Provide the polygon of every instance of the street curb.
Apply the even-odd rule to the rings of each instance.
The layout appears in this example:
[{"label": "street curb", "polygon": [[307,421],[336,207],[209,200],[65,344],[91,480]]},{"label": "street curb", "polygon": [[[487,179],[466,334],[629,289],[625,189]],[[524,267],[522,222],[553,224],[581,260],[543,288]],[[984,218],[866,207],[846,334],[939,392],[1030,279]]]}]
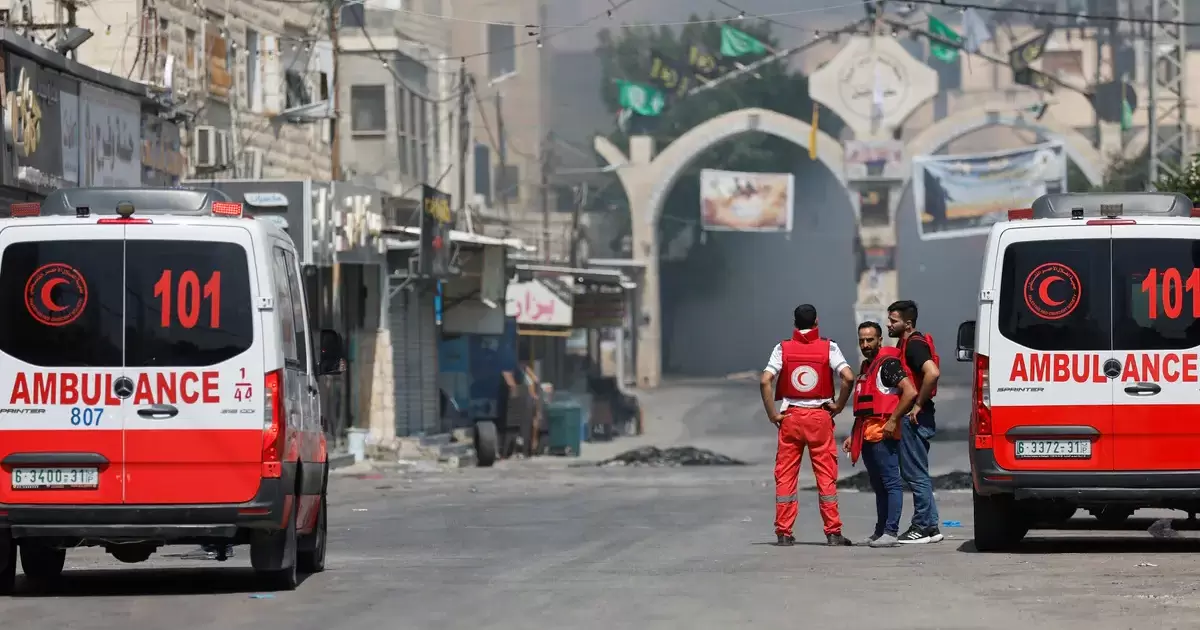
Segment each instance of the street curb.
[{"label": "street curb", "polygon": [[341,453],[337,454],[330,454],[327,459],[329,470],[335,470],[347,467],[355,463],[355,458],[353,454],[347,453]]}]

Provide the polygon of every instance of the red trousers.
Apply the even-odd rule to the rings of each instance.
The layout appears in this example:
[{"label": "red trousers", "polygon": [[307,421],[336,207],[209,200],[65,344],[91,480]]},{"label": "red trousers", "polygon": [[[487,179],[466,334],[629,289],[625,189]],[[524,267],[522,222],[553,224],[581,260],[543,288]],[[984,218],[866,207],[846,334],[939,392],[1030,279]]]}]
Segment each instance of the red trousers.
[{"label": "red trousers", "polygon": [[837,455],[832,418],[826,410],[790,406],[784,412],[784,418],[779,429],[775,469],[776,493],[776,507],[775,534],[791,535],[797,514],[799,468],[805,446],[809,449],[819,497],[819,508],[826,534],[841,533],[842,527],[838,509],[836,483],[838,470]]}]

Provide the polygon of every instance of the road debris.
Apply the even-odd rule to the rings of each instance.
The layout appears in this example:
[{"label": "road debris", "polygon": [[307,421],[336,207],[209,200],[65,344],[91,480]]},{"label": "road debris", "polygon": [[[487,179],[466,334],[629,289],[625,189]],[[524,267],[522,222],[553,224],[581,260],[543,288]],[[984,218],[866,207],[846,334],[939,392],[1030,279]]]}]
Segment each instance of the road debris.
[{"label": "road debris", "polygon": [[746,466],[746,462],[722,455],[706,449],[700,449],[693,447],[676,447],[661,449],[652,446],[648,446],[624,452],[610,459],[597,462],[597,466],[646,466],[663,467],[686,466]]},{"label": "road debris", "polygon": [[1138,567],[1144,567],[1157,568],[1158,566],[1159,565],[1147,562],[1142,562],[1135,565]]},{"label": "road debris", "polygon": [[1180,533],[1172,528],[1172,519],[1168,518],[1164,518],[1155,521],[1147,530],[1154,538],[1167,539],[1176,538],[1180,537]]},{"label": "road debris", "polygon": [[[933,490],[963,490],[972,488],[972,480],[969,472],[957,471],[932,477]],[[871,490],[868,474],[865,470],[854,475],[841,479],[837,483],[837,487],[841,489],[852,489],[867,492]],[[902,482],[905,492],[911,491],[907,483]]]},{"label": "road debris", "polygon": [[943,527],[954,528],[959,528],[963,527],[961,521],[955,520],[945,520],[941,523]]}]

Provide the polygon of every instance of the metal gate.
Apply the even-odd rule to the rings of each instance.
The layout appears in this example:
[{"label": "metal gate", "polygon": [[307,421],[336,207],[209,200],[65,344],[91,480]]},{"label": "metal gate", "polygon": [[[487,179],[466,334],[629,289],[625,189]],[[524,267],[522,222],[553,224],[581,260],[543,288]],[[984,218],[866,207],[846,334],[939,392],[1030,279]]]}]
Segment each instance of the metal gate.
[{"label": "metal gate", "polygon": [[397,437],[437,433],[439,429],[439,394],[437,381],[438,369],[438,332],[435,319],[434,292],[428,289],[412,286],[396,291],[389,302],[389,324],[391,332],[396,424]]}]

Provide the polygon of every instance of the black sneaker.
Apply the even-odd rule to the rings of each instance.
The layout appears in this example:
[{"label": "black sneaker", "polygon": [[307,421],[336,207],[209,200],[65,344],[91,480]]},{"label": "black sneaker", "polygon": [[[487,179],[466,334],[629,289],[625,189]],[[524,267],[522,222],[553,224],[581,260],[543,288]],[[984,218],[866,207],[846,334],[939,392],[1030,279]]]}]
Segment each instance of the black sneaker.
[{"label": "black sneaker", "polygon": [[926,544],[932,541],[926,529],[918,527],[914,525],[898,537],[897,543],[902,544]]},{"label": "black sneaker", "polygon": [[777,546],[793,546],[795,543],[795,538],[791,535],[781,534],[777,534]]},{"label": "black sneaker", "polygon": [[925,530],[925,532],[929,537],[929,543],[938,543],[944,540],[944,537],[940,530],[936,525]]},{"label": "black sneaker", "polygon": [[852,546],[852,542],[840,533],[833,533],[831,534],[827,534],[827,546]]}]

